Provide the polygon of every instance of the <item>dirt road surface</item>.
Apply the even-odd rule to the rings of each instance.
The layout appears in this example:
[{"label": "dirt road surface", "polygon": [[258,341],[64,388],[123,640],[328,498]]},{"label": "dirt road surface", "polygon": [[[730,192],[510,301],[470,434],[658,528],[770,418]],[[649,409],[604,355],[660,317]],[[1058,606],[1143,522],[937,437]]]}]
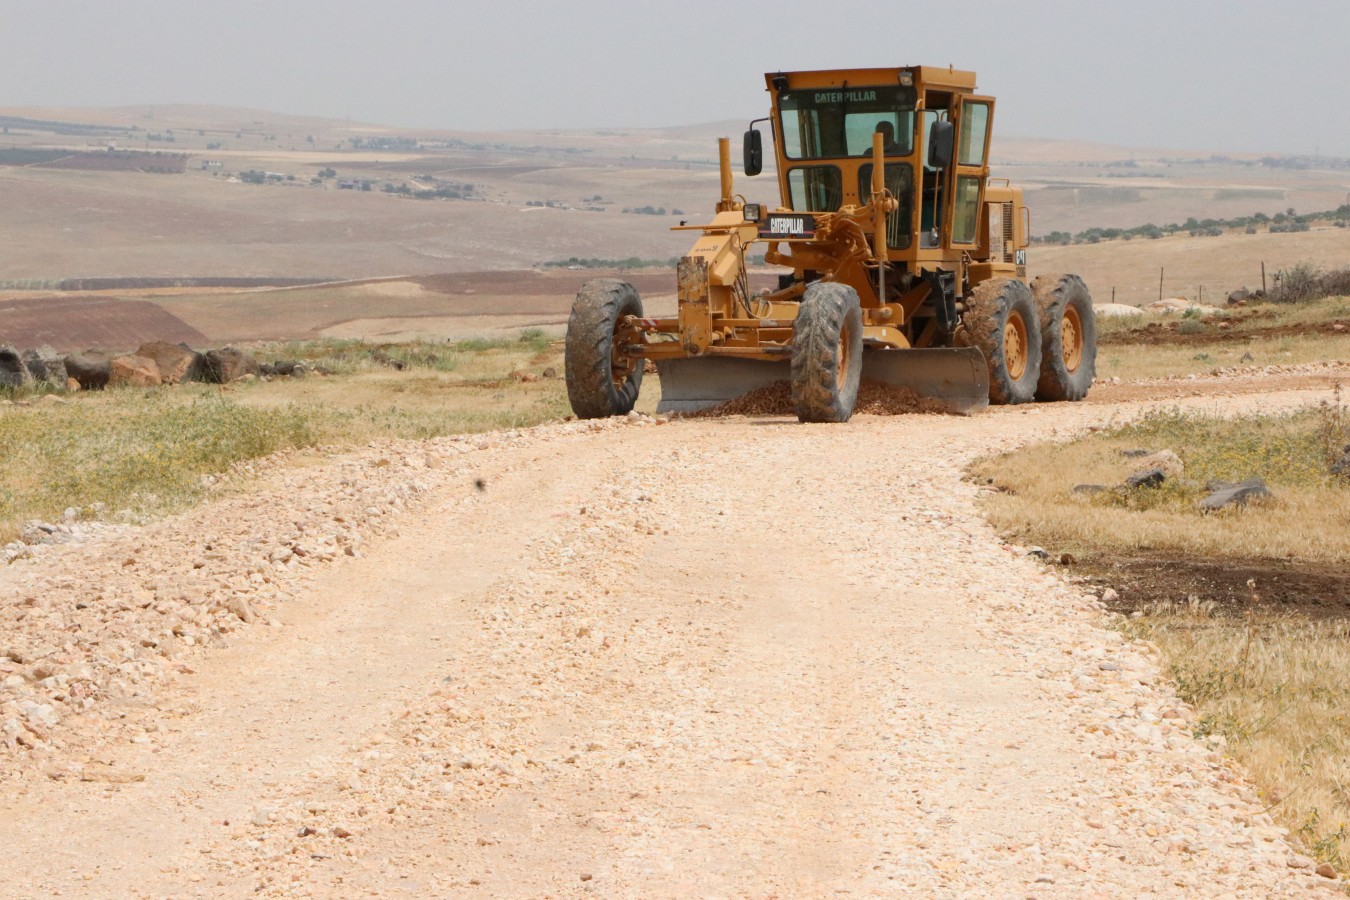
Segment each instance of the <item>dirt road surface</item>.
[{"label": "dirt road surface", "polygon": [[[0,571],[0,894],[19,897],[463,896],[468,897],[1277,897],[1335,892],[1291,851],[1234,764],[1190,736],[1189,713],[1160,678],[1152,651],[1113,632],[1096,599],[994,534],[977,513],[978,486],[962,481],[960,468],[974,456],[1137,414],[1143,402],[996,409],[977,417],[859,417],[846,426],[803,426],[784,419],[571,422],[522,432],[375,446],[354,455],[260,465],[244,490],[230,478],[210,505],[164,522],[52,548]],[[1326,390],[1173,401],[1206,408],[1270,408],[1318,400]]]}]

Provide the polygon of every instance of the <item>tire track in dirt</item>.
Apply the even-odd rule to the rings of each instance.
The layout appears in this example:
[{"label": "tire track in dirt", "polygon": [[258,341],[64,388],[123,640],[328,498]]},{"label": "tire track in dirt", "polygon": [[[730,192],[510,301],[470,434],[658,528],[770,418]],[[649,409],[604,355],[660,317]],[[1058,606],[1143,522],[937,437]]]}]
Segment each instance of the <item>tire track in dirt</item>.
[{"label": "tire track in dirt", "polygon": [[[29,827],[0,844],[0,868],[32,895],[59,888],[169,896],[183,885],[172,859],[185,848],[197,854],[221,823],[265,819],[267,807],[259,801],[276,785],[304,777],[389,720],[453,664],[450,645],[464,614],[497,579],[510,577],[521,550],[535,534],[554,525],[547,517],[561,497],[586,496],[604,473],[580,469],[565,478],[540,482],[539,470],[564,471],[568,447],[528,451],[482,466],[477,477],[485,488],[476,492],[468,479],[458,479],[424,511],[401,522],[403,533],[381,544],[371,555],[328,572],[280,609],[285,629],[264,633],[240,648],[208,656],[181,688],[131,706],[122,718],[125,731],[141,722],[154,739],[144,744],[99,746],[92,759],[97,773],[88,781],[29,782],[19,797],[1,805],[17,818],[30,815]],[[425,541],[427,519],[474,521],[447,544]],[[62,841],[70,825],[62,811],[80,817],[81,841]],[[33,881],[16,880],[35,866]]]}]

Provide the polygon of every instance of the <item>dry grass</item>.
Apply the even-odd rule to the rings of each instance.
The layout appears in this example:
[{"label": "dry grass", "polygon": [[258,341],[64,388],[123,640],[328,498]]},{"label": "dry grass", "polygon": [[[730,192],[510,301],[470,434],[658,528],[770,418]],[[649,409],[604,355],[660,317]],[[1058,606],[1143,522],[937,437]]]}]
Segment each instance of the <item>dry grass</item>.
[{"label": "dry grass", "polygon": [[81,517],[130,521],[183,508],[203,497],[201,476],[227,470],[232,464],[287,449],[319,446],[357,446],[382,437],[417,438],[527,426],[558,419],[569,412],[561,379],[522,382],[513,372],[539,373],[548,366],[561,370],[561,352],[536,334],[523,339],[383,349],[384,358],[404,362],[403,372],[376,361],[371,346],[329,342],[275,347],[281,356],[321,360],[338,375],[237,383],[223,388],[196,384],[152,390],[114,390],[57,397],[43,393],[20,395],[17,404],[0,406],[0,544],[14,540],[27,520],[55,521],[71,506]]},{"label": "dry grass", "polygon": [[[1222,308],[1215,318],[1230,324],[1225,330],[1232,334],[1242,334],[1262,329],[1323,323],[1329,320],[1350,316],[1350,297],[1334,297],[1293,304],[1263,303],[1229,309]],[[1141,311],[1141,316],[1098,317],[1096,321],[1099,337],[1129,331],[1151,322],[1181,323],[1190,318],[1205,318],[1194,316],[1188,317],[1182,314],[1156,314]]]},{"label": "dry grass", "polygon": [[1197,735],[1219,734],[1259,785],[1274,815],[1294,832],[1312,852],[1344,873],[1350,865],[1347,825],[1350,821],[1350,723],[1345,706],[1344,680],[1350,669],[1350,621],[1314,622],[1249,614],[1245,619],[1222,615],[1210,604],[1160,605],[1129,621],[1129,630],[1156,643],[1166,658],[1180,695],[1192,705],[1198,716]]},{"label": "dry grass", "polygon": [[[1262,334],[1271,329],[1304,328],[1350,317],[1350,298],[1339,297],[1297,304],[1265,304],[1219,313],[1215,318],[1230,325],[1222,331],[1228,335],[1246,336],[1246,340],[1186,344],[1108,343],[1099,347],[1097,368],[1099,376],[1131,380],[1206,373],[1216,368],[1300,364],[1350,358],[1350,342],[1345,335],[1313,334]],[[1147,314],[1141,317],[1098,318],[1097,323],[1099,336],[1122,334],[1152,322],[1174,323],[1183,334],[1219,333],[1218,322],[1205,322],[1201,316],[1163,315]]]},{"label": "dry grass", "polygon": [[[1075,272],[1083,277],[1097,303],[1110,302],[1114,286],[1116,302],[1138,306],[1159,299],[1159,274],[1164,274],[1163,297],[1201,298],[1206,305],[1223,306],[1229,292],[1241,288],[1255,289],[1261,287],[1261,261],[1266,261],[1268,287],[1272,285],[1274,272],[1307,262],[1331,268],[1346,265],[1346,231],[1334,227],[1303,233],[1246,235],[1234,232],[1220,237],[1192,237],[1181,235],[1154,240],[1115,241],[1059,247],[1040,244],[1029,249],[1029,276],[1050,272]],[[1032,191],[1026,200],[1033,210],[1035,232],[1052,230],[1050,213],[1038,207],[1043,197]],[[1135,225],[1145,222],[1158,210],[1142,203],[1125,221]],[[1198,203],[1181,216],[1215,214],[1211,204]],[[1105,217],[1096,217],[1083,227],[1104,224]],[[1065,218],[1079,219],[1081,213],[1064,210]],[[1236,214],[1250,215],[1259,204]]]},{"label": "dry grass", "polygon": [[[1244,343],[1190,345],[1109,345],[1098,348],[1097,373],[1101,378],[1119,377],[1125,380],[1162,378],[1173,375],[1204,374],[1217,368],[1236,367],[1249,368],[1274,365],[1290,365],[1350,359],[1350,341],[1345,337],[1304,335],[1254,338]],[[1248,353],[1252,360],[1243,361]]]},{"label": "dry grass", "polygon": [[[1350,485],[1327,474],[1329,458],[1350,440],[1350,416],[1339,402],[1292,415],[1231,420],[1172,412],[1153,413],[1140,421],[1066,444],[1042,444],[976,463],[972,474],[1001,488],[986,504],[987,516],[1000,529],[1038,543],[1083,554],[1094,551],[1170,553],[1239,558],[1291,556],[1322,561],[1342,560],[1350,556]],[[1126,449],[1174,450],[1186,465],[1186,476],[1153,489],[1075,495],[1072,488],[1083,483],[1117,486],[1140,465],[1120,452]],[[1209,480],[1238,481],[1253,477],[1264,477],[1276,496],[1263,504],[1205,515],[1195,506]]]},{"label": "dry grass", "polygon": [[[987,499],[986,514],[1003,531],[1083,559],[1145,553],[1196,561],[1212,557],[1250,565],[1264,558],[1307,560],[1313,565],[1338,565],[1350,556],[1350,484],[1328,474],[1328,464],[1350,440],[1350,411],[1338,401],[1288,415],[1229,419],[1167,411],[1066,444],[1038,445],[975,464],[972,475],[1003,489]],[[1347,824],[1350,817],[1350,726],[1344,706],[1344,682],[1350,670],[1350,623],[1273,616],[1260,610],[1257,583],[1247,609],[1232,615],[1210,603],[1156,604],[1127,618],[1125,629],[1159,645],[1180,694],[1197,710],[1197,736],[1219,735],[1265,793],[1273,812],[1316,855],[1344,871],[1350,864]],[[1116,485],[1140,464],[1119,451],[1173,449],[1184,461],[1187,473],[1155,489],[1116,489],[1093,495],[1072,494],[1078,483]],[[1235,481],[1256,475],[1265,478],[1276,496],[1261,504],[1205,515],[1195,507],[1207,479]]]}]

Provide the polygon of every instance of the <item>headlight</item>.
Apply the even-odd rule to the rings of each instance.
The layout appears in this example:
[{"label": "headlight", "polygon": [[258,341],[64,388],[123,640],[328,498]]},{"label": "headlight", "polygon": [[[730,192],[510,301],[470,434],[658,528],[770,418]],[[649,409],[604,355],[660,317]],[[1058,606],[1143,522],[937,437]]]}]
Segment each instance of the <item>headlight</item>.
[{"label": "headlight", "polygon": [[763,211],[762,204],[756,203],[746,203],[743,207],[743,216],[746,222],[757,223],[763,220]]}]

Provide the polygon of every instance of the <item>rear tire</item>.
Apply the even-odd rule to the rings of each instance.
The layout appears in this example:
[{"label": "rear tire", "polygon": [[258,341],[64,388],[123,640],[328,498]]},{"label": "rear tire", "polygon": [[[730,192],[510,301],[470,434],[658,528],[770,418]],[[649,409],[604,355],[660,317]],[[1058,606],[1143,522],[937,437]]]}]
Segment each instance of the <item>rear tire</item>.
[{"label": "rear tire", "polygon": [[1045,401],[1078,401],[1086,397],[1094,379],[1097,347],[1094,310],[1090,295],[1083,281],[1076,274],[1056,275],[1041,275],[1032,283],[1032,292],[1038,306],[1042,333],[1043,354],[1036,398]]},{"label": "rear tire", "polygon": [[801,422],[847,422],[855,407],[861,378],[863,349],[860,301],[856,291],[847,285],[831,282],[816,282],[806,288],[795,322],[791,362],[791,385],[795,410]]},{"label": "rear tire", "polygon": [[970,344],[981,350],[990,368],[990,401],[994,404],[1018,404],[1034,400],[1041,367],[1042,339],[1035,301],[1029,288],[1022,281],[1007,279],[991,279],[976,286],[969,299],[963,322]]},{"label": "rear tire", "polygon": [[643,359],[626,356],[615,345],[615,331],[625,316],[643,316],[642,304],[636,291],[630,284],[614,279],[594,279],[583,284],[572,306],[565,342],[565,376],[569,403],[579,419],[603,418],[630,412],[638,396],[644,371]]}]

